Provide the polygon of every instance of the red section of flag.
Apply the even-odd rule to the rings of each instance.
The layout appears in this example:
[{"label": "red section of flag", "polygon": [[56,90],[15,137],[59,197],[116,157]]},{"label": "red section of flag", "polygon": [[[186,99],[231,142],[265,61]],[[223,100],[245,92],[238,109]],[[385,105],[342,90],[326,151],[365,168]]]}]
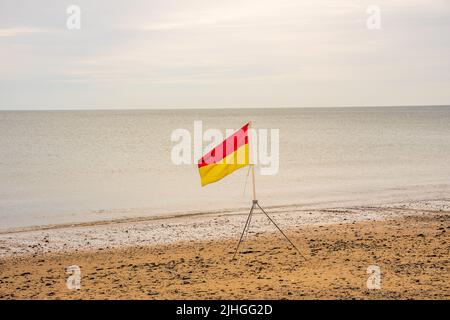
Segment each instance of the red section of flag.
[{"label": "red section of flag", "polygon": [[235,151],[244,144],[248,144],[248,132],[249,122],[247,124],[227,138],[220,144],[207,153],[199,160],[198,165],[199,168],[208,165],[219,162],[224,158]]}]

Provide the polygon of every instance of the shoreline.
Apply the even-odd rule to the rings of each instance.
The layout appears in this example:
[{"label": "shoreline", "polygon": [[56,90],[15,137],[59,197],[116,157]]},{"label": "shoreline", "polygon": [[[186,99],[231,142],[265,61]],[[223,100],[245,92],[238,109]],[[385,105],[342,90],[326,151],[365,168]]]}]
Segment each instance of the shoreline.
[{"label": "shoreline", "polygon": [[[45,214],[41,214],[41,220],[36,220],[35,216],[31,222],[12,225],[5,224],[0,230],[0,235],[14,233],[65,228],[128,223],[157,220],[167,220],[197,216],[212,216],[226,214],[245,214],[250,209],[251,201],[249,203],[235,207],[215,208],[204,209],[174,210],[163,212],[150,208],[130,208],[102,209],[87,211],[79,211],[61,212],[62,216],[55,219],[49,219]],[[324,209],[335,209],[376,206],[374,207],[420,203],[442,201],[446,202],[450,200],[446,196],[450,191],[450,185],[442,185],[438,184],[415,190],[416,186],[412,186],[400,191],[396,189],[386,190],[382,192],[372,193],[370,197],[366,194],[359,196],[355,195],[352,199],[344,197],[329,197],[299,202],[273,202],[269,200],[263,204],[267,210],[289,210],[304,211]],[[75,217],[70,220],[68,216]]]},{"label": "shoreline", "polygon": [[[290,228],[286,232],[307,259],[303,260],[279,234],[252,229],[245,240],[237,260],[230,261],[238,238],[220,239],[215,238],[192,241],[177,241],[170,243],[136,244],[132,246],[64,252],[39,252],[32,255],[18,255],[0,259],[0,299],[450,299],[450,293],[450,257],[448,252],[450,225],[450,212],[449,208],[431,213],[427,211],[398,215],[389,219],[370,219]],[[72,265],[80,266],[81,273],[81,290],[69,290],[66,286],[66,268]],[[381,287],[377,289],[368,289],[368,267],[376,265],[381,269]]]},{"label": "shoreline", "polygon": [[[36,255],[42,253],[63,252],[131,247],[136,245],[163,244],[188,241],[234,239],[238,238],[243,227],[247,216],[247,210],[221,210],[220,212],[196,213],[159,218],[152,217],[148,218],[105,221],[92,223],[61,225],[45,228],[0,233],[0,258],[24,255]],[[267,207],[272,218],[285,230],[306,228],[311,226],[339,224],[373,220],[381,221],[407,215],[430,214],[443,211],[450,211],[450,199],[436,199],[399,202],[374,206],[339,207],[323,209],[307,209],[295,205]],[[276,230],[258,210],[252,225],[253,232],[268,233]]]}]

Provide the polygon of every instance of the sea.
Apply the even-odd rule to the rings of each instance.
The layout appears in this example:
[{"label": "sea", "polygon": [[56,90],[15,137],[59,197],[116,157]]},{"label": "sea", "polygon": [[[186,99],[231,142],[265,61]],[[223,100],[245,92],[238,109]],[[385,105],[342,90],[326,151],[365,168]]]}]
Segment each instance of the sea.
[{"label": "sea", "polygon": [[176,142],[171,139],[175,130],[181,129],[192,134],[192,151],[194,147],[194,123],[201,121],[203,130],[216,129],[225,133],[225,129],[237,129],[251,120],[253,129],[278,130],[278,165],[275,173],[262,175],[259,166],[255,166],[256,197],[263,206],[299,206],[305,208],[355,206],[370,206],[386,203],[448,198],[450,190],[450,106],[416,106],[412,107],[229,109],[65,111],[0,111],[0,230],[66,224],[86,223],[106,220],[176,216],[189,213],[230,212],[236,209],[250,207],[252,198],[251,179],[248,168],[243,168],[216,183],[201,188],[196,161],[192,154],[192,163],[175,164],[172,155]]}]

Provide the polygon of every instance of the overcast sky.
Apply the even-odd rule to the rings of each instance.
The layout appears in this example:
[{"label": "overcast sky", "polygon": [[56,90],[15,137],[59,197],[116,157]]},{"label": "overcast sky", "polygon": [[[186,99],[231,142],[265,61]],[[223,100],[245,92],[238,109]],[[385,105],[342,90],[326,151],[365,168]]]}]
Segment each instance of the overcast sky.
[{"label": "overcast sky", "polygon": [[[305,107],[450,104],[450,0],[313,0],[309,1],[291,0],[110,0],[106,1],[78,0],[0,0],[0,109],[121,108],[224,107]],[[81,30],[68,30],[66,9],[71,3],[81,7]],[[381,30],[369,30],[366,25],[368,5],[377,5],[381,10]]]}]

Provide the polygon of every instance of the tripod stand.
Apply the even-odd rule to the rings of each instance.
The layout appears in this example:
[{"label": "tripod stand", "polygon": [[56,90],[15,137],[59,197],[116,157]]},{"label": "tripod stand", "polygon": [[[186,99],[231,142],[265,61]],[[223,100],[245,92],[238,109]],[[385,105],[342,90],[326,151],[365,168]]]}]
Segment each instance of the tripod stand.
[{"label": "tripod stand", "polygon": [[242,232],[238,243],[234,254],[232,260],[234,260],[238,252],[240,246],[242,242],[244,236],[248,231],[250,227],[251,218],[253,214],[253,212],[256,208],[257,207],[266,215],[269,220],[280,232],[284,237],[295,249],[301,257],[305,260],[307,259],[302,255],[298,249],[282,230],[275,222],[259,204],[257,199],[256,198],[255,185],[254,166],[252,164],[252,168],[253,200],[252,205],[243,230]]}]

